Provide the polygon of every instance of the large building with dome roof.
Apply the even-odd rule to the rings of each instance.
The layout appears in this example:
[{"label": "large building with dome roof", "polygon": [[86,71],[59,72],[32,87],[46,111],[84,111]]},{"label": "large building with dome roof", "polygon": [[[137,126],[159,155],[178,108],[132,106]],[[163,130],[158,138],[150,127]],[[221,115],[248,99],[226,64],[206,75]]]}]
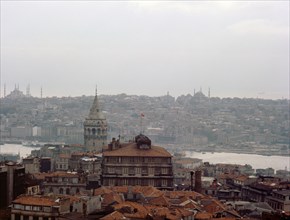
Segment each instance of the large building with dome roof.
[{"label": "large building with dome roof", "polygon": [[107,123],[106,118],[100,108],[97,92],[97,89],[96,92],[93,104],[90,110],[88,117],[85,119],[84,124],[84,147],[85,145],[87,151],[96,152],[101,152],[104,146],[107,146]]}]

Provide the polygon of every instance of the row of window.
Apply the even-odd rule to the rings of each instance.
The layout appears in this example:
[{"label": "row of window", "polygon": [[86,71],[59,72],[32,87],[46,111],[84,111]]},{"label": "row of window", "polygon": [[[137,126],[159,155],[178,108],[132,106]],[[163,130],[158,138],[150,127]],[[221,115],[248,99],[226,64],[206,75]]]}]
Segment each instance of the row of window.
[{"label": "row of window", "polygon": [[272,202],[273,201],[268,201],[268,204],[275,210],[283,210],[284,207],[282,203]]},{"label": "row of window", "polygon": [[172,187],[172,180],[164,179],[129,179],[123,178],[125,179],[105,179],[104,181],[104,185],[113,186],[132,186],[136,185],[145,186],[164,187]]},{"label": "row of window", "polygon": [[171,168],[150,167],[106,167],[105,170],[108,174],[112,174],[129,175],[136,175],[140,174],[149,175],[160,175],[162,174],[167,175],[171,175]]},{"label": "row of window", "polygon": [[65,170],[68,169],[68,165],[66,164],[57,164],[56,162],[56,169],[61,169]]},{"label": "row of window", "polygon": [[87,128],[89,129],[85,129],[85,135],[97,135],[106,134],[107,130],[108,129],[101,129],[91,128],[93,129]]},{"label": "row of window", "polygon": [[54,208],[46,206],[39,206],[25,205],[17,204],[13,204],[13,208],[16,209],[29,211],[44,212],[56,212],[59,210],[55,210],[58,208],[54,207]]},{"label": "row of window", "polygon": [[71,178],[65,177],[46,177],[45,180],[46,182],[55,183],[69,183],[78,184],[80,181],[81,180],[77,177],[69,177]]},{"label": "row of window", "polygon": [[[59,194],[63,194],[70,195],[71,191],[71,189],[69,188],[59,188],[58,191]],[[50,194],[51,193],[53,193],[53,189],[51,186],[49,189]],[[80,192],[80,189],[78,188],[77,187],[75,192],[78,193]]]},{"label": "row of window", "polygon": [[112,163],[124,163],[122,164],[131,163],[165,163],[163,164],[171,163],[171,158],[167,158],[149,157],[105,157],[105,162]]},{"label": "row of window", "polygon": [[[24,215],[14,214],[14,219],[17,220],[22,220],[20,219],[25,220],[29,220],[31,219],[30,216],[26,215]],[[33,216],[32,215],[32,220],[40,220],[40,219],[44,220],[48,220],[51,219],[49,220],[54,220],[57,218],[53,217],[48,218],[50,217],[43,217]]]}]

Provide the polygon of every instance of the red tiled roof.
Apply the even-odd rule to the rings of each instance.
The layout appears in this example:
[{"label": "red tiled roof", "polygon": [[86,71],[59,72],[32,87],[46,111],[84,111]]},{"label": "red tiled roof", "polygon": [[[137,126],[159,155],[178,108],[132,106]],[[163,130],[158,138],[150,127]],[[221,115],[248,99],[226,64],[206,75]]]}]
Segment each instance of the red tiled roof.
[{"label": "red tiled roof", "polygon": [[205,205],[204,206],[203,208],[206,212],[214,214],[214,213],[226,210],[226,207],[221,203],[217,200],[213,199],[205,199],[201,201],[201,204]]},{"label": "red tiled roof", "polygon": [[151,148],[149,149],[138,149],[136,143],[132,143],[125,146],[111,151],[107,151],[103,152],[103,155],[104,157],[109,156],[125,156],[130,157],[134,156],[139,157],[171,157],[171,155],[168,151],[161,147],[157,146],[151,146]]},{"label": "red tiled roof", "polygon": [[[164,194],[163,193],[163,192],[152,186],[132,186],[132,193],[140,193],[144,195],[146,197],[158,197]],[[110,187],[106,188],[109,189],[115,192],[122,193],[128,193],[129,189],[129,187],[127,186],[112,186],[114,187]]]},{"label": "red tiled roof", "polygon": [[66,154],[59,154],[58,157],[60,158],[64,158],[69,159],[70,157],[70,155]]},{"label": "red tiled roof", "polygon": [[125,219],[123,220],[127,219],[123,214],[117,211],[115,211],[99,219],[102,220],[120,220]]},{"label": "red tiled roof", "polygon": [[50,206],[55,206],[60,204],[55,201],[57,200],[49,197],[44,196],[26,195],[22,195],[18,197],[13,201],[13,203],[25,205],[33,205]]},{"label": "red tiled roof", "polygon": [[117,193],[115,192],[110,192],[112,193],[107,193],[102,196],[103,198],[102,206],[108,206],[114,203],[120,203],[124,202],[123,197]]},{"label": "red tiled roof", "polygon": [[246,181],[249,177],[246,175],[241,175],[239,176],[238,176],[234,179],[244,182],[242,181]]},{"label": "red tiled roof", "polygon": [[212,219],[213,215],[210,213],[204,212],[200,212],[202,213],[197,213],[194,218],[194,219],[199,220],[203,220]]},{"label": "red tiled roof", "polygon": [[179,198],[186,197],[187,199],[190,198],[195,199],[200,198],[204,198],[204,195],[201,194],[194,191],[168,191],[164,194],[168,197],[173,199],[174,198]]},{"label": "red tiled roof", "polygon": [[162,206],[168,207],[169,205],[169,201],[163,194],[162,196],[153,198],[149,200],[149,203],[153,205]]},{"label": "red tiled roof", "polygon": [[145,219],[146,217],[149,213],[147,209],[142,205],[138,203],[134,202],[127,201],[116,205],[114,205],[115,210],[117,210],[123,214],[125,216],[129,218]]},{"label": "red tiled roof", "polygon": [[94,196],[102,195],[114,192],[112,190],[107,188],[107,187],[102,186],[102,187],[95,189],[94,190]]}]

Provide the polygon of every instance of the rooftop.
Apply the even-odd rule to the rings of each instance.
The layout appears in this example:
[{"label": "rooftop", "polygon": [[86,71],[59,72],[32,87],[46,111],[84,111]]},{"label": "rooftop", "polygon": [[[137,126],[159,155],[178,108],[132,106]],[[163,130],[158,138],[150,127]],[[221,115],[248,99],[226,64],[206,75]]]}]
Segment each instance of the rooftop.
[{"label": "rooftop", "polygon": [[110,151],[106,151],[102,153],[104,157],[109,156],[113,156],[136,157],[171,157],[171,155],[168,151],[161,147],[157,146],[151,146],[151,148],[147,149],[140,149],[138,148],[136,143],[131,143],[124,146],[122,148],[122,143],[120,148]]}]

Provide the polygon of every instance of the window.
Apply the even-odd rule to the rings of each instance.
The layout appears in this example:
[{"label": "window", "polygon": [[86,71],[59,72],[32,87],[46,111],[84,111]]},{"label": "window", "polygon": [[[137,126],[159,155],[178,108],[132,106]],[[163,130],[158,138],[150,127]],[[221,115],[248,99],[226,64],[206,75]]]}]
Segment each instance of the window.
[{"label": "window", "polygon": [[122,174],[122,167],[116,167],[116,174]]},{"label": "window", "polygon": [[115,173],[115,168],[113,167],[108,167],[108,173]]},{"label": "window", "polygon": [[68,187],[66,190],[66,194],[69,195],[70,195],[70,189]]},{"label": "window", "polygon": [[33,206],[32,209],[34,211],[40,211],[40,207],[38,206]]},{"label": "window", "polygon": [[59,190],[59,194],[63,194],[63,188],[60,188]]},{"label": "window", "polygon": [[113,179],[109,179],[109,186],[114,186],[115,182],[115,180]]},{"label": "window", "polygon": [[128,174],[128,167],[123,167],[123,174]]},{"label": "window", "polygon": [[141,169],[142,168],[138,167],[136,169],[136,174],[141,174]]},{"label": "window", "polygon": [[26,204],[25,209],[26,210],[31,210],[33,208],[31,206],[27,206]]},{"label": "window", "polygon": [[21,209],[22,210],[23,209],[23,205],[18,204],[14,204],[13,208],[14,207],[16,209]]},{"label": "window", "polygon": [[135,175],[135,171],[134,167],[129,167],[129,175]]},{"label": "window", "polygon": [[153,179],[149,179],[148,185],[150,186],[154,186],[154,180]]},{"label": "window", "polygon": [[162,174],[167,174],[168,172],[167,173],[167,168],[162,168],[161,170]]},{"label": "window", "polygon": [[161,171],[160,167],[156,167],[155,170],[155,175],[160,175]]},{"label": "window", "polygon": [[142,167],[142,175],[145,175],[143,176],[148,175],[148,168],[146,167]]},{"label": "window", "polygon": [[[51,212],[51,208],[49,207],[43,207],[43,211],[46,212]],[[43,217],[43,219],[44,219],[44,218]]]},{"label": "window", "polygon": [[126,186],[128,185],[128,179],[123,179],[123,185]]}]

